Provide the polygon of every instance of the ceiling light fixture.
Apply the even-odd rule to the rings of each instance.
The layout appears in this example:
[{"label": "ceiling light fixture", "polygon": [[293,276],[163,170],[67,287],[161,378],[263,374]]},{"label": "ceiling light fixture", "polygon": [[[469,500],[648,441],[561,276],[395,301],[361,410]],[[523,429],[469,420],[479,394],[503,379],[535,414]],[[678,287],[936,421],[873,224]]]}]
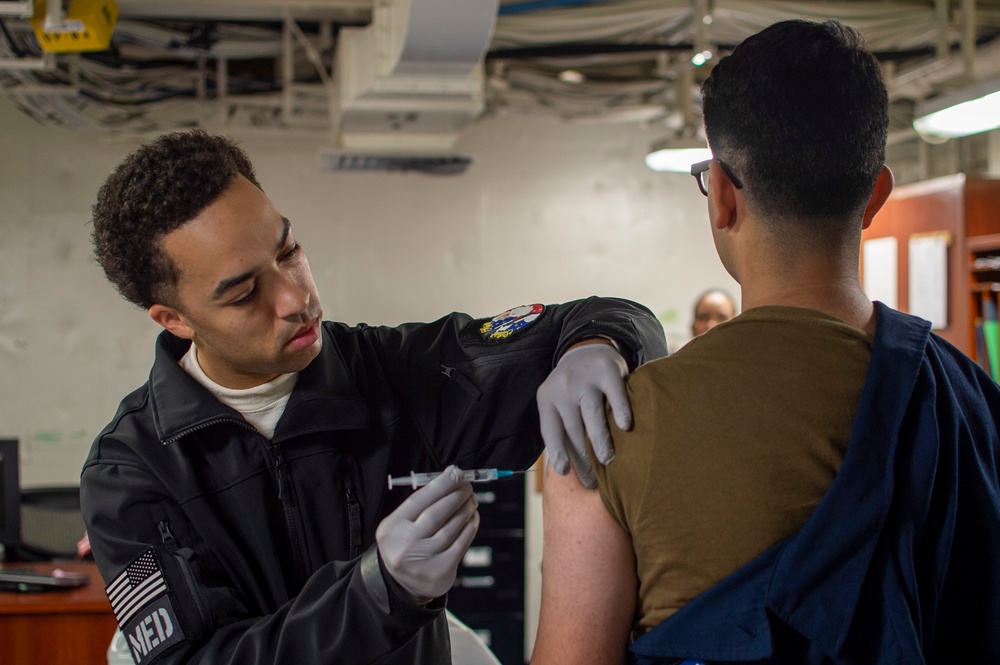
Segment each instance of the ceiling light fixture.
[{"label": "ceiling light fixture", "polygon": [[585,76],[580,72],[572,69],[568,69],[560,72],[558,75],[559,80],[566,83],[575,84],[582,84],[585,80]]},{"label": "ceiling light fixture", "polygon": [[698,67],[702,66],[712,59],[713,55],[712,51],[707,49],[694,54],[691,59],[692,64]]},{"label": "ceiling light fixture", "polygon": [[688,173],[692,164],[711,158],[712,154],[703,141],[687,139],[666,139],[653,144],[645,158],[646,166],[654,171]]},{"label": "ceiling light fixture", "polygon": [[921,102],[915,109],[913,127],[921,135],[953,138],[960,137],[1000,128],[1000,78],[979,82],[961,90]]}]

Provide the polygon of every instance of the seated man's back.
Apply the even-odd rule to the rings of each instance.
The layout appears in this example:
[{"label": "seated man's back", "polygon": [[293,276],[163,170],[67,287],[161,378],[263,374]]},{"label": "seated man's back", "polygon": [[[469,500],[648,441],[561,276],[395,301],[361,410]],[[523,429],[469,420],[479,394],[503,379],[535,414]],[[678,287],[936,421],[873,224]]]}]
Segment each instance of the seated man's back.
[{"label": "seated man's back", "polygon": [[671,357],[647,364],[628,378],[635,422],[631,431],[615,430],[616,460],[607,467],[596,465],[603,502],[631,537],[636,559],[640,602],[635,631],[647,631],[715,583],[775,543],[794,534],[815,509],[841,465],[864,383],[871,350],[871,336],[819,311],[784,307],[761,307],[750,310],[695,339]]}]

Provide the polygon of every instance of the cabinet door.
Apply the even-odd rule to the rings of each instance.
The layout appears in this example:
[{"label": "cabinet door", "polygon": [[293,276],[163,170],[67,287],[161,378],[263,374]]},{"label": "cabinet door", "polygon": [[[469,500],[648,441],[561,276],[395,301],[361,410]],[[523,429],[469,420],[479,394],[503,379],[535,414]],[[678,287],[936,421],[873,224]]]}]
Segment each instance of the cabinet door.
[{"label": "cabinet door", "polygon": [[925,182],[898,188],[862,235],[862,241],[885,237],[896,237],[898,246],[897,269],[897,310],[909,312],[909,241],[912,235],[935,232],[946,232],[952,237],[947,255],[947,327],[934,331],[968,355],[972,352],[969,315],[967,260],[965,249],[964,198],[965,176],[950,176]]},{"label": "cabinet door", "polygon": [[503,665],[524,665],[525,545],[525,479],[523,475],[507,480],[473,486],[479,502],[480,528],[459,568],[455,584],[449,594],[447,607],[454,615],[480,635]]}]

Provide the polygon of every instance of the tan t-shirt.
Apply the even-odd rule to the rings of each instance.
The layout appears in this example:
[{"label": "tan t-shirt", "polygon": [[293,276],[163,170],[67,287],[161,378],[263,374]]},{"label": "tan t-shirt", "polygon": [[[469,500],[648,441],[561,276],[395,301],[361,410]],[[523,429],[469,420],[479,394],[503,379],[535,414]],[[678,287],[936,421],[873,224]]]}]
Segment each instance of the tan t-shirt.
[{"label": "tan t-shirt", "polygon": [[639,604],[635,630],[639,634],[663,621],[690,600],[775,543],[795,533],[818,504],[838,470],[846,449],[868,366],[873,338],[837,319],[813,310],[783,307],[762,307],[752,309],[696,338],[672,356],[643,365],[627,379],[635,426],[625,433],[611,424],[616,456],[607,469],[596,464],[600,493],[607,508],[632,537],[639,581]]}]

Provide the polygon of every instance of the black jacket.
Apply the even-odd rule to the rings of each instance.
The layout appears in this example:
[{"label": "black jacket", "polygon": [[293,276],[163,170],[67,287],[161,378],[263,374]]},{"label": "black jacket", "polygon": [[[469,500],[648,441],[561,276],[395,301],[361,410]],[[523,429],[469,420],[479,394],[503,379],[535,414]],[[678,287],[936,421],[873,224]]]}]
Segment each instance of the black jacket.
[{"label": "black jacket", "polygon": [[441,469],[452,462],[463,468],[527,468],[542,450],[534,394],[561,353],[581,338],[603,333],[617,340],[631,367],[667,353],[661,326],[645,308],[625,300],[594,298],[546,308],[536,321],[505,338],[489,339],[480,328],[490,321],[455,313],[432,323],[382,327],[324,322],[322,354],[301,372],[271,441],[190,377],[178,363],[190,343],[162,332],[148,383],[124,399],[114,419],[97,438],[81,475],[82,505],[90,541],[123,632],[137,663],[252,663],[442,663],[450,659],[443,598],[425,608],[411,604],[380,567],[373,539],[378,523],[410,493],[387,489],[386,476]]}]

